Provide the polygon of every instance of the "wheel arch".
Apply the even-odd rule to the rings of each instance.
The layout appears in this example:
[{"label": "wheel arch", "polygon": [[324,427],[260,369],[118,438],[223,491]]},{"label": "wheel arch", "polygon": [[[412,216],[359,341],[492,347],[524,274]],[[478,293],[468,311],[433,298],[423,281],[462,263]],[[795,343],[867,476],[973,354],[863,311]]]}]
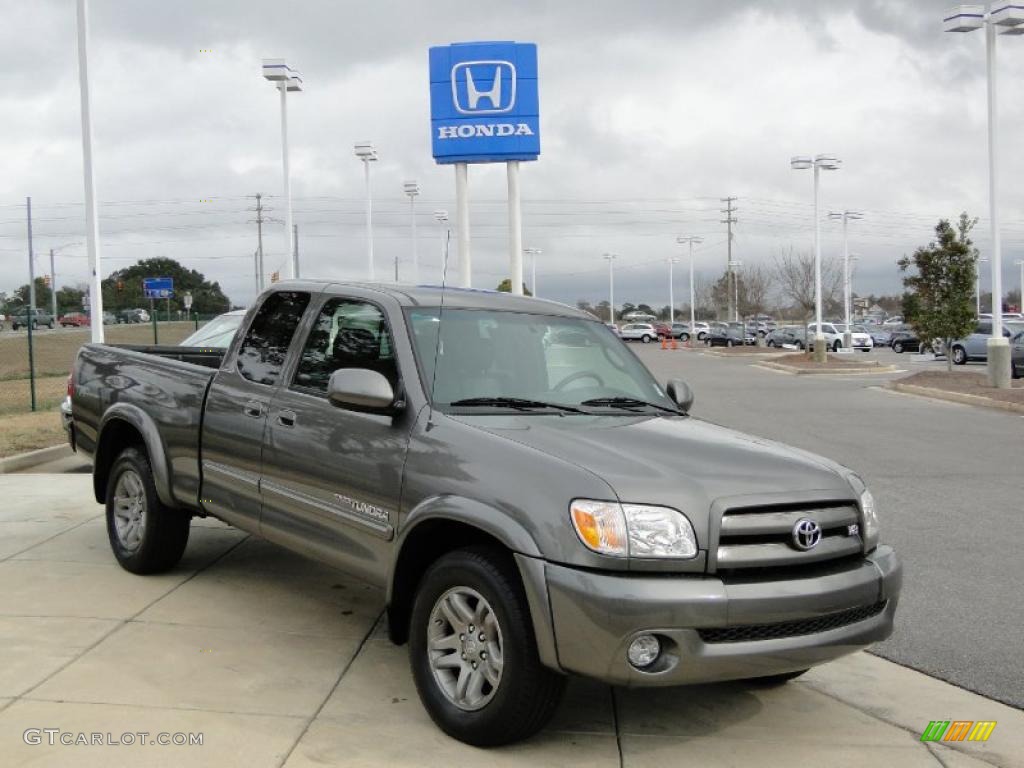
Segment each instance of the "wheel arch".
[{"label": "wheel arch", "polygon": [[133,445],[143,450],[146,454],[153,472],[154,484],[161,502],[168,506],[176,506],[170,486],[170,473],[162,439],[152,418],[136,406],[122,403],[110,407],[105,414],[101,423],[94,457],[93,480],[94,495],[98,503],[104,503],[111,468],[123,449]]}]

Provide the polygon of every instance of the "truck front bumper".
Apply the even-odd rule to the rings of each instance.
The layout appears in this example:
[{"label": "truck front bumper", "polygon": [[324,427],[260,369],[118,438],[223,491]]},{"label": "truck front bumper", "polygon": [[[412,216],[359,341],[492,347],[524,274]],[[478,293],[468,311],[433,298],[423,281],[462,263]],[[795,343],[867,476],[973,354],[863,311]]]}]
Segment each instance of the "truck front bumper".
[{"label": "truck front bumper", "polygon": [[[663,686],[759,677],[806,669],[860,649],[891,634],[903,570],[892,548],[882,545],[860,561],[835,566],[810,576],[793,575],[781,581],[723,580],[714,576],[592,572],[546,563],[544,567],[557,665],[562,670],[626,686]],[[646,669],[637,669],[627,660],[627,648],[641,634],[655,634],[661,643],[661,656]]]}]

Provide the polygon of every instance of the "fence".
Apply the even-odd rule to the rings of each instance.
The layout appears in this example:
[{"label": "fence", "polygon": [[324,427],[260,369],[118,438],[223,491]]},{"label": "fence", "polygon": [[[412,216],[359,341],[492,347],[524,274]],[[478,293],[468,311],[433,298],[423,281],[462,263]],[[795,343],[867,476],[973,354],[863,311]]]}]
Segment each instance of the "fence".
[{"label": "fence", "polygon": [[[23,329],[14,332],[7,321],[0,333],[0,415],[47,409],[57,406],[64,395],[66,379],[79,348],[92,340],[89,327],[58,328],[51,330],[44,328],[33,330],[30,350],[28,333]],[[105,341],[112,344],[177,344],[211,319],[214,315],[193,316],[188,320],[154,318],[144,323],[122,323],[105,325]]]}]

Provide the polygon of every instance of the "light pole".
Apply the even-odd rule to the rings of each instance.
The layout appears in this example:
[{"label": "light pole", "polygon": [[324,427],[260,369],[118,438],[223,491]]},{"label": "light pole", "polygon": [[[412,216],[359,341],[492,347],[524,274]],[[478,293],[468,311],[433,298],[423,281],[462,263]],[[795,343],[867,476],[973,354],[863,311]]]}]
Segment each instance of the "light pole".
[{"label": "light pole", "polygon": [[[739,275],[738,269],[744,264],[740,261],[736,260],[730,260],[727,264],[733,276],[734,304],[735,310],[734,321],[740,323],[740,318],[739,295],[738,291]],[[745,343],[745,323],[742,330],[741,344]]]},{"label": "light pole", "polygon": [[442,259],[441,263],[443,283],[446,282],[447,268],[447,245],[445,236],[449,219],[449,215],[447,210],[439,209],[433,213],[435,219],[440,226],[441,253]]},{"label": "light pole", "polygon": [[844,348],[850,348],[852,343],[851,318],[851,288],[849,276],[850,272],[850,255],[848,245],[848,220],[857,220],[863,217],[860,212],[845,210],[841,213],[829,212],[829,218],[833,220],[843,220],[843,267],[844,281],[843,285],[844,297],[844,321],[845,325],[844,338]]},{"label": "light pole", "polygon": [[403,186],[405,194],[409,197],[410,203],[410,214],[412,246],[413,284],[418,284],[419,280],[418,265],[418,245],[416,231],[415,199],[420,193],[418,183],[414,180],[410,180],[405,182]]},{"label": "light pole", "polygon": [[981,309],[981,275],[980,264],[984,263],[988,263],[989,259],[986,257],[980,257],[976,259],[976,316],[980,319]]},{"label": "light pole", "polygon": [[671,257],[666,260],[669,266],[669,323],[670,327],[674,319],[674,265],[680,261],[677,257]]},{"label": "light pole", "polygon": [[604,254],[603,258],[608,261],[609,269],[609,286],[610,308],[610,323],[615,324],[614,297],[614,279],[613,264],[617,256],[613,254]]},{"label": "light pole", "polygon": [[820,154],[814,157],[806,156],[795,156],[791,158],[791,168],[797,170],[814,169],[814,234],[815,256],[815,312],[816,316],[814,358],[816,362],[823,363],[827,361],[827,351],[825,347],[822,324],[822,288],[819,201],[819,184],[820,170],[837,170],[841,165],[841,161],[832,155]]},{"label": "light pole", "polygon": [[1019,289],[1018,312],[1020,313],[1024,313],[1024,260],[1016,260],[1015,265],[1019,267],[1020,271]]},{"label": "light pole", "polygon": [[689,243],[689,282],[690,304],[690,326],[689,343],[692,344],[695,334],[695,297],[694,274],[693,244],[698,244],[703,242],[703,238],[696,236],[678,236],[677,241],[678,244]]},{"label": "light pole", "polygon": [[372,219],[372,202],[370,180],[370,163],[378,160],[378,155],[371,141],[363,141],[355,144],[354,150],[355,154],[364,164],[364,171],[366,194],[366,204],[365,209],[367,236],[368,280],[372,282],[374,278],[374,265]]},{"label": "light pole", "polygon": [[529,247],[524,249],[524,253],[531,255],[531,293],[533,297],[537,297],[536,266],[537,256],[542,254],[542,250],[538,248]]},{"label": "light pole", "polygon": [[263,59],[262,66],[263,76],[269,81],[273,82],[279,91],[280,97],[283,176],[286,210],[286,229],[288,241],[288,251],[289,277],[294,278],[299,276],[298,256],[296,248],[293,224],[287,125],[287,92],[298,92],[302,90],[302,80],[299,72],[290,68],[284,59]]},{"label": "light pole", "polygon": [[984,28],[986,33],[987,92],[988,110],[989,197],[992,247],[991,261],[992,297],[992,334],[987,343],[988,378],[991,387],[1010,388],[1010,349],[1008,341],[1003,335],[1002,309],[1001,240],[998,205],[998,132],[997,107],[996,34],[1011,35],[1024,35],[1024,5],[994,2],[987,7],[980,5],[959,5],[947,13],[943,21],[946,32],[968,32]]}]

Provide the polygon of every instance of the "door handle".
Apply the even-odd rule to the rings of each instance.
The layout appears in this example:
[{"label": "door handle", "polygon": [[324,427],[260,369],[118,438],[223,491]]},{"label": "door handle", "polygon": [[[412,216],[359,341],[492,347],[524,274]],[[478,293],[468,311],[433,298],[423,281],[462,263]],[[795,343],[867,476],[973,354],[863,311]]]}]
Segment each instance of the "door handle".
[{"label": "door handle", "polygon": [[245,415],[254,418],[260,418],[263,414],[263,404],[257,401],[248,401],[244,406],[243,411]]},{"label": "door handle", "polygon": [[295,425],[296,415],[292,410],[283,410],[278,413],[277,420],[280,425],[286,427],[292,427]]}]

